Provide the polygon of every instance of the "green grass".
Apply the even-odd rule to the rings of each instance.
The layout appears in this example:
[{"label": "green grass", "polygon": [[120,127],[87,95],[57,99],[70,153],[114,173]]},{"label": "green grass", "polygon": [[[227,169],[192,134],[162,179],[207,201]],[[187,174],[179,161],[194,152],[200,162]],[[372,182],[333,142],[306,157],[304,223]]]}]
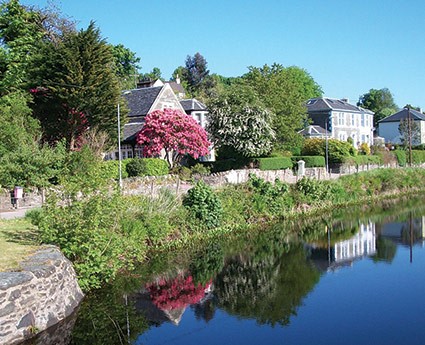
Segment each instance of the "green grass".
[{"label": "green grass", "polygon": [[31,224],[29,220],[25,219],[4,220],[0,218],[0,272],[20,269],[19,268],[19,263],[26,257],[37,249],[39,244],[37,241],[36,227]]}]

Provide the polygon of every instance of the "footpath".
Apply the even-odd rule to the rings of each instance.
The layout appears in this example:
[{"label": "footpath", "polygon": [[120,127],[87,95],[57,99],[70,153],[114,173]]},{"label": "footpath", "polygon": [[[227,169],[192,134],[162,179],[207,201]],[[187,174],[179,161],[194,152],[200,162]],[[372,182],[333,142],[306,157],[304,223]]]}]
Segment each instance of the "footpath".
[{"label": "footpath", "polygon": [[25,217],[25,215],[27,211],[32,209],[36,207],[21,207],[23,208],[16,209],[0,210],[0,219],[4,219],[8,220],[12,219],[21,218]]}]

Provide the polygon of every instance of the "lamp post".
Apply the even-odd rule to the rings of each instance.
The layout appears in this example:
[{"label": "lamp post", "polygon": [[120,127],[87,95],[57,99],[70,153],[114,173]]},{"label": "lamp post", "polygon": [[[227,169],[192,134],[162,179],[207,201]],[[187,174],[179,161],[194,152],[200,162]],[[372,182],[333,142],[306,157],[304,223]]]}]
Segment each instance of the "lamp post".
[{"label": "lamp post", "polygon": [[122,190],[122,167],[121,162],[122,158],[121,147],[121,139],[120,116],[120,105],[118,102],[117,107],[117,116],[118,122],[117,120],[118,126],[118,150],[119,168],[119,187],[120,193]]}]

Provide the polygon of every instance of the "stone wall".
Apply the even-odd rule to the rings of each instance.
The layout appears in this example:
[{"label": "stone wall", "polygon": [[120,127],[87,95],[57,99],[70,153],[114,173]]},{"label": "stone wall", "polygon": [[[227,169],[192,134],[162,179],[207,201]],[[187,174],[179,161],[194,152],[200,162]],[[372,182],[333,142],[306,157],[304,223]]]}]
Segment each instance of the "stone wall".
[{"label": "stone wall", "polygon": [[24,191],[23,198],[16,200],[13,192],[6,189],[0,189],[0,210],[8,210],[13,209],[19,207],[23,207],[40,206],[42,203],[42,198],[43,198],[42,194],[38,192],[34,192]]},{"label": "stone wall", "polygon": [[71,315],[82,299],[83,294],[77,282],[75,272],[70,261],[63,256],[59,249],[53,246],[45,246],[21,264],[22,272],[0,272],[0,344],[15,344],[33,336]]}]

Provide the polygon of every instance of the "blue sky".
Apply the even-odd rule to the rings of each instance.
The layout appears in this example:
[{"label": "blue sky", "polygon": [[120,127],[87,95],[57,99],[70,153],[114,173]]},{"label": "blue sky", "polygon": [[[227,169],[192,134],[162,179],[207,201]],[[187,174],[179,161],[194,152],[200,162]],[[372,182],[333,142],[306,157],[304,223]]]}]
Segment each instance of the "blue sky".
[{"label": "blue sky", "polygon": [[[90,20],[94,20],[107,41],[113,44],[123,43],[141,58],[141,72],[148,72],[154,67],[159,67],[164,78],[168,79],[176,67],[184,64],[186,56],[199,52],[206,58],[210,72],[228,76],[239,76],[247,72],[247,66],[260,66],[276,62],[286,66],[295,65],[306,69],[322,88],[326,96],[336,98],[349,98],[352,103],[356,102],[360,95],[372,88],[389,88],[400,107],[408,103],[425,108],[425,0],[301,0],[297,1],[281,0],[182,0],[125,0],[65,0],[55,2],[64,14],[76,19],[79,28],[86,28]],[[44,7],[48,1],[42,0],[20,0],[24,4]]]}]

